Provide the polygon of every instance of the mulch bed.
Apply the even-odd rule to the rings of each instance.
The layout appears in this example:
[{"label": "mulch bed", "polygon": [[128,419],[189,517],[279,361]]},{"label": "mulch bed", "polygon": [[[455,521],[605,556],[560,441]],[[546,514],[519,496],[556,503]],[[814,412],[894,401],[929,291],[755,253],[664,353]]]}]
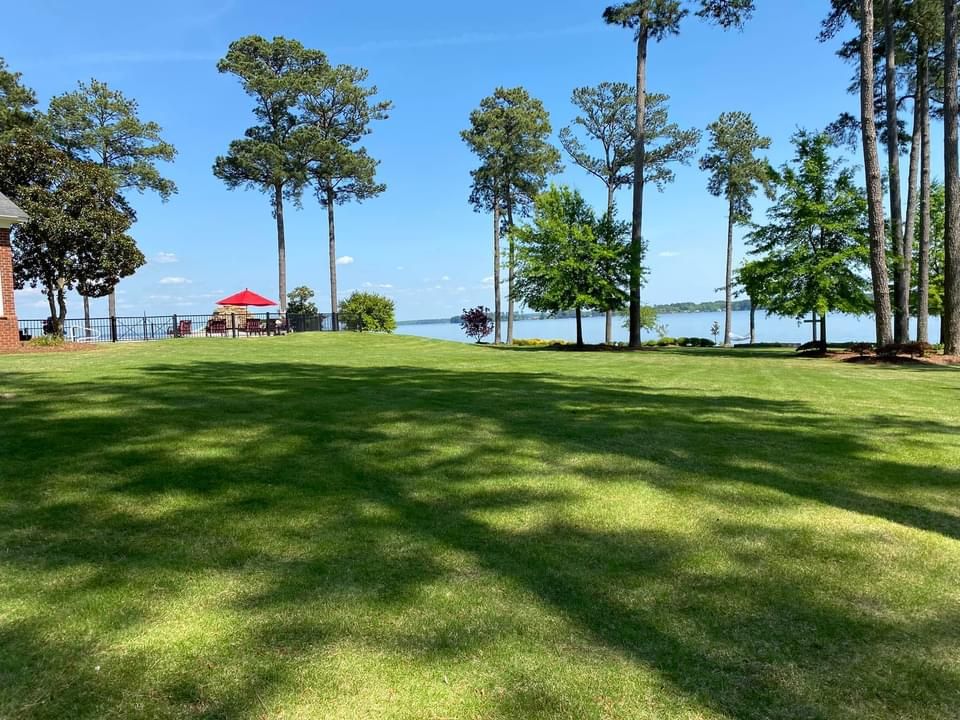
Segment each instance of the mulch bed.
[{"label": "mulch bed", "polygon": [[66,352],[83,352],[92,351],[96,349],[95,343],[66,343],[56,346],[38,346],[27,343],[21,343],[19,349],[11,350],[0,350],[0,354],[6,355],[13,354],[59,353]]},{"label": "mulch bed", "polygon": [[870,355],[861,356],[857,353],[841,352],[828,354],[831,359],[854,364],[875,365],[893,364],[900,365],[932,365],[949,366],[960,365],[960,356],[948,356],[940,354],[930,354],[923,357],[918,357],[903,355],[882,356]]}]

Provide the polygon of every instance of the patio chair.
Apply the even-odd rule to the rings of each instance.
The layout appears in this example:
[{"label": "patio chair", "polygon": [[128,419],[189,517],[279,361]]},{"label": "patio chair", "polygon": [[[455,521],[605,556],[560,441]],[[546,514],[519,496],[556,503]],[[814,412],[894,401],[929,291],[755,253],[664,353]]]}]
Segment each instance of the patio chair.
[{"label": "patio chair", "polygon": [[225,319],[219,318],[209,319],[206,326],[205,333],[207,336],[218,335],[226,336],[227,332],[227,323]]},{"label": "patio chair", "polygon": [[177,333],[177,337],[183,337],[192,335],[192,320],[180,320],[178,324]]},{"label": "patio chair", "polygon": [[262,335],[264,331],[263,325],[259,319],[253,318],[247,318],[246,320],[245,331],[248,336],[253,335]]}]

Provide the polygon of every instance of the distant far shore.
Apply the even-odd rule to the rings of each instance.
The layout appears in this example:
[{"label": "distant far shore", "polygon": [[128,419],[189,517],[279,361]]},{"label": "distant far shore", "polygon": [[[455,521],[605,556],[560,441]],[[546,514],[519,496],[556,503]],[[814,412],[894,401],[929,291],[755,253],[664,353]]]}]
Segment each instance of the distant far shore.
[{"label": "distant far shore", "polygon": [[[724,300],[701,302],[683,302],[653,305],[654,310],[659,314],[715,312],[724,310]],[[573,318],[576,314],[572,310],[554,314],[534,312],[514,313],[514,320],[545,320],[561,318]],[[397,325],[420,325],[424,324],[459,323],[461,318],[458,315],[451,317],[397,321]],[[746,311],[750,309],[749,300],[738,300],[733,303],[733,311]],[[596,311],[583,311],[583,317],[592,317],[603,316],[604,312]],[[508,313],[501,313],[502,319],[507,320]],[[618,312],[617,315],[624,316],[626,312]]]}]

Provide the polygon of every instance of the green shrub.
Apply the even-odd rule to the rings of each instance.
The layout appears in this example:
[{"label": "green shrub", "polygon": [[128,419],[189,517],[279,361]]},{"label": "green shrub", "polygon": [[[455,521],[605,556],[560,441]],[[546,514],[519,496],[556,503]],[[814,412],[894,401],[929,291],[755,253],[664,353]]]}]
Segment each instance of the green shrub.
[{"label": "green shrub", "polygon": [[676,339],[668,336],[665,336],[660,338],[656,341],[656,345],[661,347],[666,346],[672,346],[677,344]]},{"label": "green shrub", "polygon": [[64,336],[51,334],[44,335],[32,338],[28,343],[30,346],[41,347],[58,347],[65,344]]},{"label": "green shrub", "polygon": [[513,345],[521,347],[538,347],[556,345],[563,345],[568,344],[564,341],[560,340],[551,340],[535,338],[531,338],[527,339],[513,339]]},{"label": "green shrub", "polygon": [[659,341],[653,340],[651,340],[653,339],[642,342],[644,346],[653,347],[657,345]]},{"label": "green shrub", "polygon": [[707,338],[699,338],[699,347],[707,348],[716,346],[716,342]]},{"label": "green shrub", "polygon": [[340,320],[348,330],[363,332],[393,332],[396,326],[394,301],[386,297],[375,293],[360,292],[356,291],[340,303]]}]

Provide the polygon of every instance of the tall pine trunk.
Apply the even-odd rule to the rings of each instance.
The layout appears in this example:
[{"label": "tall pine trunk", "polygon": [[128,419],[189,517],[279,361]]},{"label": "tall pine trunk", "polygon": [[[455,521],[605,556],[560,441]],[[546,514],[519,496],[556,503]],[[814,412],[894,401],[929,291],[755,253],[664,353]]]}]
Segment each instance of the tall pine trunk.
[{"label": "tall pine trunk", "polygon": [[[897,318],[899,333],[902,342],[910,342],[911,299],[913,266],[913,248],[919,199],[918,184],[919,167],[921,159],[922,143],[922,118],[921,105],[918,92],[914,105],[913,125],[910,149],[908,177],[906,217],[901,238],[899,251],[900,263],[897,268],[899,280],[896,304],[904,310]],[[918,88],[920,83],[920,63],[918,63],[916,78]]]},{"label": "tall pine trunk", "polygon": [[632,232],[630,250],[630,269],[629,346],[634,349],[641,345],[640,330],[641,311],[640,304],[640,286],[642,275],[643,249],[642,229],[645,151],[646,60],[647,56],[648,30],[645,24],[641,24],[637,37],[636,105],[633,199],[632,216]]},{"label": "tall pine trunk", "polygon": [[508,244],[508,307],[507,330],[507,337],[506,341],[508,345],[513,344],[514,310],[515,306],[514,293],[515,267],[515,245],[513,235],[513,223],[512,200],[508,199],[506,206],[507,214]]},{"label": "tall pine trunk", "polygon": [[734,224],[734,203],[731,197],[728,208],[728,225],[725,282],[725,309],[724,346],[728,347],[732,346],[732,312],[733,294],[732,290],[733,282]]},{"label": "tall pine trunk", "polygon": [[960,175],[960,158],[958,154],[958,88],[957,7],[956,0],[944,0],[945,29],[944,36],[945,49],[944,54],[945,71],[944,104],[944,169],[945,175],[946,211],[944,235],[944,311],[941,319],[943,340],[946,354],[960,354]]},{"label": "tall pine trunk", "polygon": [[329,187],[326,190],[326,200],[328,223],[329,282],[330,286],[331,318],[331,329],[335,331],[339,330],[339,308],[338,303],[336,257],[336,242],[334,208],[335,196],[333,189]]},{"label": "tall pine trunk", "polygon": [[929,266],[931,207],[931,155],[929,93],[929,74],[927,50],[924,45],[921,56],[922,68],[918,96],[922,111],[921,120],[921,155],[919,219],[920,223],[917,280],[917,341],[922,342],[929,342]]},{"label": "tall pine trunk", "polygon": [[873,0],[860,0],[861,13],[860,32],[860,104],[862,141],[867,188],[870,241],[870,260],[876,330],[876,341],[878,345],[886,345],[892,342],[891,312],[889,292],[889,281],[886,259],[886,242],[882,183],[878,152],[874,105],[874,64],[873,59],[874,37],[874,17]]},{"label": "tall pine trunk", "polygon": [[501,305],[500,282],[500,214],[499,199],[494,196],[493,209],[493,215],[494,229],[493,233],[494,251],[494,274],[493,272],[495,297],[494,300],[494,311],[495,315],[494,326],[494,344],[498,346],[501,342]]},{"label": "tall pine trunk", "polygon": [[[613,343],[613,319],[614,313],[612,309],[608,308],[605,312],[605,344],[610,345]],[[614,209],[614,186],[607,184],[607,214],[611,221]]]},{"label": "tall pine trunk", "polygon": [[903,342],[908,338],[903,334],[904,316],[908,327],[909,315],[908,308],[901,305],[902,291],[901,285],[902,277],[900,270],[903,264],[902,250],[903,226],[899,149],[899,132],[897,119],[896,40],[894,18],[894,0],[885,0],[884,7],[885,88],[885,103],[886,139],[892,246],[896,271],[894,275],[895,318],[894,337],[895,342]]},{"label": "tall pine trunk", "polygon": [[280,312],[285,314],[287,306],[286,281],[286,262],[285,239],[283,207],[283,184],[275,184],[273,203],[277,232],[278,256],[278,285]]}]

